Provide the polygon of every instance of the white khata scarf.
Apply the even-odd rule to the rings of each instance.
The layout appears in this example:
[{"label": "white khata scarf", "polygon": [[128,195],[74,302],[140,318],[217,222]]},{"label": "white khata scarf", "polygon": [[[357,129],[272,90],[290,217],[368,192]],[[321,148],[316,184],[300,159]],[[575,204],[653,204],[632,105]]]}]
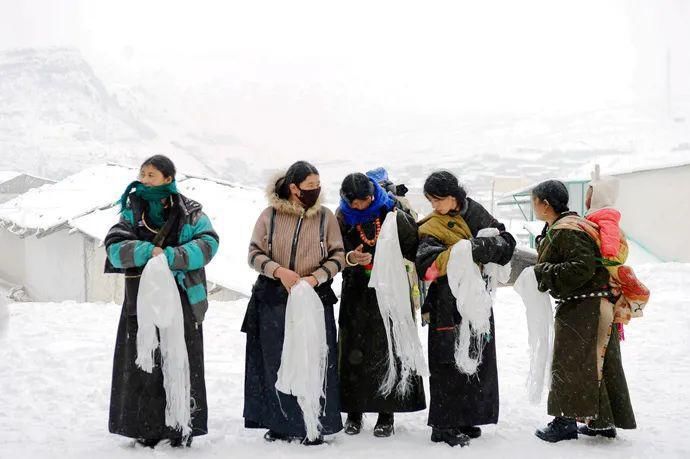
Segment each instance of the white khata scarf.
[{"label": "white khata scarf", "polygon": [[325,382],[329,348],[327,342],[324,310],[322,301],[313,288],[304,281],[300,281],[291,289],[287,303],[285,321],[285,331],[280,366],[275,387],[280,392],[295,396],[302,411],[308,440],[314,440],[320,435],[321,425],[319,418],[322,412],[321,399],[325,397]]},{"label": "white khata scarf", "polygon": [[[447,269],[448,282],[452,293],[456,300],[456,307],[462,319],[456,338],[455,351],[455,357],[456,367],[462,372],[469,375],[475,374],[482,361],[482,357],[485,341],[491,330],[490,325],[494,295],[499,282],[506,283],[510,275],[510,263],[503,266],[491,263],[484,266],[484,276],[473,259],[471,242],[467,240],[461,240],[452,247]],[[500,234],[496,228],[486,228],[478,232],[477,237],[490,237]]]},{"label": "white khata scarf", "polygon": [[529,341],[530,359],[530,368],[527,381],[528,395],[529,401],[534,404],[539,404],[545,387],[550,386],[550,370],[553,352],[554,326],[554,321],[552,305],[548,293],[540,292],[537,287],[537,280],[533,267],[527,267],[520,275],[514,285],[514,289],[521,297],[526,309]]},{"label": "white khata scarf", "polygon": [[184,334],[183,312],[179,291],[164,254],[151,258],[146,265],[141,276],[137,300],[137,319],[138,323],[136,364],[147,373],[153,372],[155,351],[159,346],[159,335],[163,378],[166,397],[165,420],[167,426],[180,431],[185,437],[191,434],[190,390],[190,373],[187,349]]},{"label": "white khata scarf", "polygon": [[[384,221],[379,235],[369,287],[375,289],[379,308],[385,329],[388,346],[388,366],[379,390],[381,395],[389,396],[395,388],[399,396],[404,397],[408,395],[411,388],[412,377],[417,376],[427,377],[429,373],[413,314],[409,281],[399,241],[396,212],[389,212]],[[397,364],[400,368],[401,380],[397,381]]]}]

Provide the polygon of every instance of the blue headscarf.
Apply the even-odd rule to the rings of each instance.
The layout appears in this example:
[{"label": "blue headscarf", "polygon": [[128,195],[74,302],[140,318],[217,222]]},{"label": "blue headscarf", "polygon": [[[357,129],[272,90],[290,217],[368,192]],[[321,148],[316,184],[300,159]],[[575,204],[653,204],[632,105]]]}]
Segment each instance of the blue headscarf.
[{"label": "blue headscarf", "polygon": [[339,209],[344,218],[346,224],[350,226],[354,226],[358,224],[368,223],[379,217],[383,208],[390,211],[394,208],[396,203],[394,199],[389,195],[385,191],[375,180],[369,178],[374,186],[374,198],[370,206],[364,210],[353,209],[345,199],[341,198]]}]

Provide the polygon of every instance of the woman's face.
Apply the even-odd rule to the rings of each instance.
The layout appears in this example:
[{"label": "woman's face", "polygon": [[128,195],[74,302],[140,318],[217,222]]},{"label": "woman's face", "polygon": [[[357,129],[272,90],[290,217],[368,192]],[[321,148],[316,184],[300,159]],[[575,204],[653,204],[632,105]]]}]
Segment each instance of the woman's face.
[{"label": "woman's face", "polygon": [[298,186],[295,184],[291,184],[289,186],[292,196],[296,198],[300,196],[301,194],[300,190],[306,191],[313,190],[320,188],[320,176],[317,174],[311,174],[302,182]]},{"label": "woman's face", "polygon": [[140,170],[139,181],[146,186],[153,187],[168,184],[172,182],[173,178],[171,177],[165,177],[163,173],[151,165],[144,165]]},{"label": "woman's face", "polygon": [[532,205],[534,210],[534,214],[537,219],[541,221],[546,221],[548,216],[550,207],[547,201],[542,200],[535,196],[532,196]]},{"label": "woman's face", "polygon": [[427,195],[427,198],[431,204],[434,211],[442,215],[446,215],[450,212],[458,210],[458,206],[457,199],[451,196],[443,197],[438,197]]},{"label": "woman's face", "polygon": [[593,188],[590,186],[587,191],[585,199],[585,207],[588,211],[591,207],[591,202],[593,194]]},{"label": "woman's face", "polygon": [[373,196],[370,196],[364,199],[355,199],[350,203],[350,207],[353,209],[360,210],[360,211],[365,210],[370,206],[373,201]]}]

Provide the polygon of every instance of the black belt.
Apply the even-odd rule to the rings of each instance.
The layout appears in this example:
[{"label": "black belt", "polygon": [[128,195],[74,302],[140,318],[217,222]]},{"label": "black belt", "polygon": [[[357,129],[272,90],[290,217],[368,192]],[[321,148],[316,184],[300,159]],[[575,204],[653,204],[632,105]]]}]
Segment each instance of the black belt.
[{"label": "black belt", "polygon": [[609,290],[604,291],[595,292],[578,295],[574,295],[566,298],[560,299],[556,299],[556,305],[560,305],[566,302],[574,300],[582,299],[595,298],[599,297],[600,298],[613,298],[613,293]]}]

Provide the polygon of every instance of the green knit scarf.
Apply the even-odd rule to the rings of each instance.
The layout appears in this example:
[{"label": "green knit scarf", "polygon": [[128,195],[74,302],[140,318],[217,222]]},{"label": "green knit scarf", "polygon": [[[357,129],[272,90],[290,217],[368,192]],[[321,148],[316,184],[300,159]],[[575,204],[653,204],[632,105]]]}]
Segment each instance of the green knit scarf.
[{"label": "green knit scarf", "polygon": [[134,181],[127,187],[120,200],[121,208],[121,212],[125,210],[130,193],[134,190],[134,194],[147,202],[148,207],[147,216],[150,222],[155,226],[159,228],[165,223],[164,212],[164,206],[162,200],[169,198],[172,194],[179,194],[175,179],[171,183],[153,187],[147,186],[138,181]]}]

